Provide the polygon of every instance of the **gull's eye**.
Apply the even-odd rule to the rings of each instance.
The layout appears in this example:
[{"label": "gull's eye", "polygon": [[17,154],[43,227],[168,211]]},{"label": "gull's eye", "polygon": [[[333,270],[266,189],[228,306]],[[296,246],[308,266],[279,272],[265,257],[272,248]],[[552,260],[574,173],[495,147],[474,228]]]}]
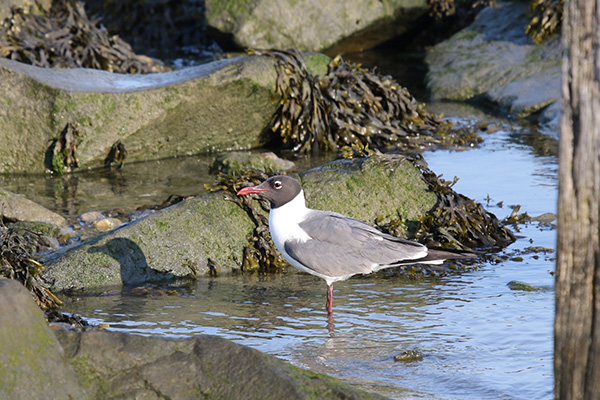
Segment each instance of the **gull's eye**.
[{"label": "gull's eye", "polygon": [[275,181],[273,185],[274,188],[278,190],[282,188],[282,183],[279,181]]}]

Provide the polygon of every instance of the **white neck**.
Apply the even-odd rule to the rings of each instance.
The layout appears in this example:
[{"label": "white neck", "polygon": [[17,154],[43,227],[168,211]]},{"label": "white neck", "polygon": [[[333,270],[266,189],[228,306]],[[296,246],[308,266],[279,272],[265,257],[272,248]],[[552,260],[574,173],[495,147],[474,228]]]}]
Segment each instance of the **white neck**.
[{"label": "white neck", "polygon": [[280,252],[284,253],[283,246],[285,240],[295,239],[305,241],[310,237],[297,225],[311,209],[306,208],[303,191],[301,191],[293,200],[279,207],[270,210],[269,219],[270,232],[273,240]]},{"label": "white neck", "polygon": [[274,214],[279,218],[285,218],[286,221],[296,221],[300,219],[305,215],[308,210],[306,207],[304,195],[302,189],[297,196],[292,200],[285,204],[281,206],[270,210],[270,218]]}]

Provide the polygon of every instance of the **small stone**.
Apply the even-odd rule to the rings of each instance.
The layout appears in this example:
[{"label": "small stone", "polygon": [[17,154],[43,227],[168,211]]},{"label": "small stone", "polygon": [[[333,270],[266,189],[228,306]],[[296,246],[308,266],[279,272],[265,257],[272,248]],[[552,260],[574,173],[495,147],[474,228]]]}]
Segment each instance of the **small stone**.
[{"label": "small stone", "polygon": [[394,361],[400,362],[404,362],[419,361],[423,360],[423,355],[424,354],[419,351],[415,350],[407,350],[395,356],[394,357]]},{"label": "small stone", "polygon": [[98,221],[94,222],[94,228],[99,231],[102,232],[108,231],[116,228],[121,225],[121,221],[115,218],[105,218]]},{"label": "small stone", "polygon": [[544,287],[531,285],[525,282],[519,281],[510,281],[507,285],[511,290],[522,291],[543,291],[548,290]]},{"label": "small stone", "polygon": [[87,212],[83,214],[79,217],[80,221],[87,225],[91,224],[104,218],[104,216],[102,213],[95,211],[90,211],[92,212]]}]

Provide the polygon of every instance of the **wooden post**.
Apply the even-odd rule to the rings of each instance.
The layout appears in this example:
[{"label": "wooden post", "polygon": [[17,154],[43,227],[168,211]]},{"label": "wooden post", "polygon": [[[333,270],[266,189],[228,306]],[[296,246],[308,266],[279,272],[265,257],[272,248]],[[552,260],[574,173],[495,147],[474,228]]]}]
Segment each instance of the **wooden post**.
[{"label": "wooden post", "polygon": [[560,135],[559,162],[558,235],[557,241],[555,341],[554,345],[555,399],[600,399],[600,242],[599,238],[600,186],[600,0],[570,0],[565,2],[565,17],[563,21],[563,39],[564,49],[562,84],[563,110]]}]

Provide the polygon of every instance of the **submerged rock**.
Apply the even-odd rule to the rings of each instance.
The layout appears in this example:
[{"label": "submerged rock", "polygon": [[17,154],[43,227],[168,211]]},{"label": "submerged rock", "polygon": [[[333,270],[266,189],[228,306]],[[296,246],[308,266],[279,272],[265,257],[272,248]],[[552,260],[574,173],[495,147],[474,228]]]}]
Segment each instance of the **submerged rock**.
[{"label": "submerged rock", "polygon": [[41,399],[45,398],[64,399],[72,398],[77,399],[88,399],[80,385],[76,375],[71,366],[62,356],[63,349],[49,327],[45,317],[33,300],[30,292],[15,280],[7,279],[0,279],[0,357],[0,398],[7,399]]},{"label": "submerged rock", "polygon": [[426,81],[434,99],[463,100],[473,100],[486,102],[513,116],[522,117],[531,117],[558,132],[560,108],[561,57],[562,47],[558,35],[538,45],[526,35],[528,4],[520,2],[498,2],[496,6],[490,6],[480,12],[473,23],[429,51],[425,60],[429,67]]},{"label": "submerged rock", "polygon": [[4,399],[106,399],[110,398],[181,399],[213,398],[220,399],[305,399],[311,396],[321,399],[383,399],[384,397],[358,390],[331,377],[294,367],[274,357],[215,336],[203,335],[185,339],[171,339],[159,337],[147,337],[97,329],[53,331],[25,288],[14,280],[0,279],[0,376],[0,397]]},{"label": "submerged rock", "polygon": [[61,331],[55,332],[65,350],[65,356],[72,364],[88,392],[95,398],[141,398],[196,399],[203,398],[226,399],[305,399],[309,397],[321,399],[383,399],[382,396],[357,390],[330,377],[294,367],[269,355],[216,336],[201,335],[185,339],[168,339],[157,337],[147,337],[116,332],[94,330],[85,332]]}]

